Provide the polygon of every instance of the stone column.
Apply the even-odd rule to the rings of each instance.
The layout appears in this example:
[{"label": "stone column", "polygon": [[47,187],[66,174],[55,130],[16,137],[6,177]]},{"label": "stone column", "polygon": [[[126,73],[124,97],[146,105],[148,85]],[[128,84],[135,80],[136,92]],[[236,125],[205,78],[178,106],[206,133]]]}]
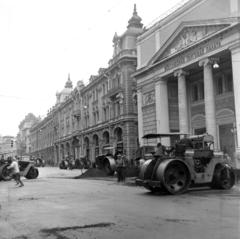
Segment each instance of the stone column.
[{"label": "stone column", "polygon": [[186,81],[186,77],[189,73],[188,72],[181,69],[178,70],[174,72],[174,77],[178,77],[178,99],[179,117],[179,131],[182,133],[189,133],[190,131],[189,121],[188,108],[187,94]]},{"label": "stone column", "polygon": [[143,144],[143,138],[142,140],[143,134],[143,115],[142,111],[143,101],[142,90],[143,89],[139,88],[137,90],[137,99],[138,115],[138,134],[140,146],[144,145]]},{"label": "stone column", "polygon": [[[157,132],[155,133],[168,133],[170,132],[169,121],[169,114],[168,95],[168,88],[166,79],[158,78],[156,78],[155,81],[155,98],[156,116],[156,120]],[[170,138],[168,137],[166,138],[162,138],[161,141],[163,145],[170,146]]]},{"label": "stone column", "polygon": [[240,75],[240,51],[240,44],[238,44],[234,47],[230,48],[232,55],[232,72],[233,76],[234,96],[235,106],[236,126],[236,136],[237,140],[236,144],[236,155],[234,160],[236,160],[236,167],[239,168],[240,168],[240,106],[239,108],[240,102],[240,83],[239,79]]},{"label": "stone column", "polygon": [[203,66],[204,70],[204,97],[205,105],[206,125],[206,131],[214,137],[214,150],[219,150],[219,146],[217,134],[217,128],[216,115],[215,104],[214,89],[214,85],[212,69],[214,62],[214,61],[208,58],[200,60],[199,65],[199,66]]}]

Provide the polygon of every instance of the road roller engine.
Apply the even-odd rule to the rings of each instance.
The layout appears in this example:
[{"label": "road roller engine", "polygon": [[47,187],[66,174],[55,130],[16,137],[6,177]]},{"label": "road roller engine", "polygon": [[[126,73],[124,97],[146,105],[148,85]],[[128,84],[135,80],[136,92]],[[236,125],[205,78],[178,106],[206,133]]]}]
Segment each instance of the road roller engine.
[{"label": "road roller engine", "polygon": [[43,158],[39,157],[35,159],[33,158],[30,159],[34,161],[35,161],[35,166],[38,167],[45,167],[46,162]]},{"label": "road roller engine", "polygon": [[[19,164],[20,176],[23,176],[28,179],[35,179],[38,177],[39,173],[38,169],[35,166],[35,162],[28,160],[30,161],[27,161],[19,160],[18,163]],[[1,160],[0,165],[0,181],[8,181],[12,179],[11,172],[7,167],[10,166],[12,158],[13,157],[9,157],[5,160]]]},{"label": "road roller engine", "polygon": [[137,173],[139,173],[142,166],[145,161],[149,159],[153,159],[154,158],[152,153],[156,150],[155,149],[154,146],[144,145],[143,145],[137,149],[136,153],[136,157],[134,161],[134,165],[136,169]]},{"label": "road roller engine", "polygon": [[229,156],[220,151],[214,151],[214,139],[212,135],[207,134],[191,136],[187,137],[187,134],[175,133],[169,133],[167,134],[148,134],[142,137],[146,139],[162,138],[167,137],[174,138],[182,136],[184,137],[175,144],[175,147],[171,146],[162,146],[163,151],[163,155],[153,154],[153,159],[150,159],[144,162],[139,173],[139,178],[135,180],[136,184],[143,187],[152,192],[159,192],[163,191],[169,194],[177,195],[186,192],[190,186],[208,186],[214,189],[231,189],[235,183],[235,175],[231,166],[231,160]]}]

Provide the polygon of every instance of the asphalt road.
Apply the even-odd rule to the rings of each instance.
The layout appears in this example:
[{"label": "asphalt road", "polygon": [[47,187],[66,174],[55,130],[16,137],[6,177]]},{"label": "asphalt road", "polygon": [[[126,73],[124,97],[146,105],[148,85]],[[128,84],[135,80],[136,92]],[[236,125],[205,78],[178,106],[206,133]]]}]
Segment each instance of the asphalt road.
[{"label": "asphalt road", "polygon": [[213,190],[207,188],[201,189],[191,189],[185,194],[178,196],[173,196],[161,194],[151,194],[143,188],[134,186],[132,178],[125,183],[117,183],[115,179],[108,180],[76,179],[70,178],[81,174],[81,170],[61,170],[57,168],[47,167],[39,168],[40,174],[36,180],[23,179],[25,186],[21,188],[15,186],[15,182],[0,182],[0,239],[36,239],[40,238],[69,239],[76,238],[95,239],[162,239],[213,239],[240,239],[240,188],[236,185],[230,190],[225,191]]}]

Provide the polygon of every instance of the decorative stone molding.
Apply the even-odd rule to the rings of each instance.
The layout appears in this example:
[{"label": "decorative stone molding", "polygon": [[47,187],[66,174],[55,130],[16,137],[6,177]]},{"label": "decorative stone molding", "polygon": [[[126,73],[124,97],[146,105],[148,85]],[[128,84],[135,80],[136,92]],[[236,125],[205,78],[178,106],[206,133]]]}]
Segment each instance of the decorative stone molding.
[{"label": "decorative stone molding", "polygon": [[124,99],[123,93],[121,92],[117,94],[116,98],[120,99],[119,100],[119,103],[122,104]]},{"label": "decorative stone molding", "polygon": [[175,77],[184,76],[182,75],[186,76],[189,75],[189,72],[182,69],[179,69],[175,71],[174,74]]},{"label": "decorative stone molding", "polygon": [[137,93],[135,93],[137,92],[133,93],[132,100],[133,98],[133,102],[136,106],[137,104]]},{"label": "decorative stone molding", "polygon": [[203,66],[204,67],[208,65],[213,65],[214,63],[214,61],[213,60],[209,58],[206,58],[199,61],[199,66]]},{"label": "decorative stone molding", "polygon": [[155,102],[155,90],[152,91],[147,93],[146,92],[143,96],[143,105],[145,105]]}]

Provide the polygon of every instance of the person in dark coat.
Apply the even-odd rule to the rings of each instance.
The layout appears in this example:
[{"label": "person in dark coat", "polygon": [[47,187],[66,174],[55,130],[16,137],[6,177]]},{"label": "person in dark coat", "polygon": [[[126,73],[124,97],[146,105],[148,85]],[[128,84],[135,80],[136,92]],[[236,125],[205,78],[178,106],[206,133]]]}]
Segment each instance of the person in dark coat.
[{"label": "person in dark coat", "polygon": [[164,156],[164,148],[162,144],[160,143],[157,144],[157,148],[155,154],[155,155],[162,156]]},{"label": "person in dark coat", "polygon": [[188,138],[187,135],[183,135],[185,136],[183,138],[179,140],[179,144],[187,145],[186,146],[186,148],[193,148],[194,147],[192,142],[191,139]]},{"label": "person in dark coat", "polygon": [[122,156],[119,152],[116,156],[117,157],[116,162],[117,174],[118,178],[118,182],[120,182],[124,181],[123,171],[124,169],[124,164]]}]

